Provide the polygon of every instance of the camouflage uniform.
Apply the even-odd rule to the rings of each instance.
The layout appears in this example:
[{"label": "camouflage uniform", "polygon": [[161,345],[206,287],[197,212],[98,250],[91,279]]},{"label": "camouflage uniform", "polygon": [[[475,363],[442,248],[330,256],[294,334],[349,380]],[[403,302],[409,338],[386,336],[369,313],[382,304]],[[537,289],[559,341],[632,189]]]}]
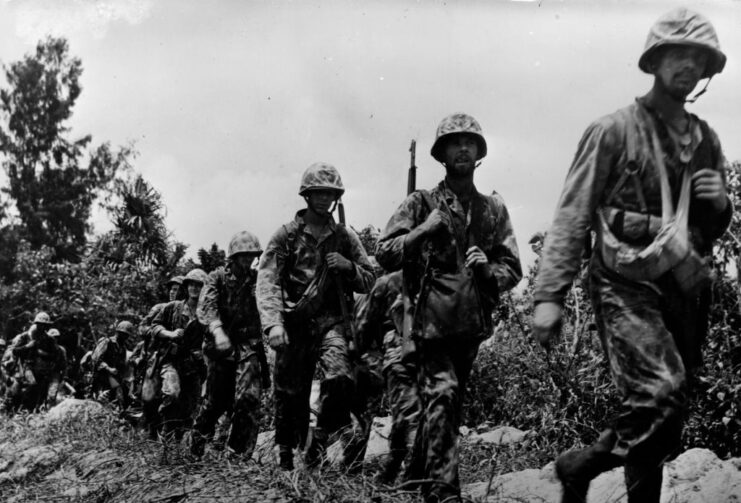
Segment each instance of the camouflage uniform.
[{"label": "camouflage uniform", "polygon": [[224,328],[234,348],[234,352],[227,356],[214,354],[214,338],[210,333],[206,335],[203,349],[207,359],[207,372],[205,394],[194,427],[194,436],[191,451],[198,455],[202,454],[205,441],[212,437],[219,417],[224,413],[229,413],[231,425],[227,445],[236,453],[250,455],[255,448],[261,415],[260,397],[263,386],[263,376],[269,378],[255,297],[256,271],[250,270],[239,276],[235,273],[235,264],[229,263],[226,267],[222,267],[210,273],[201,293],[197,312],[200,323],[207,327],[220,326]]},{"label": "camouflage uniform", "polygon": [[[353,263],[353,273],[344,277],[346,301],[351,307],[353,300],[349,290],[363,293],[370,290],[374,277],[372,267],[358,237],[351,229],[338,225],[331,219],[318,240],[314,237],[304,223],[303,215],[306,210],[300,210],[292,222],[282,226],[272,237],[260,262],[257,284],[257,303],[264,332],[268,333],[273,326],[284,326],[290,339],[286,348],[277,352],[274,372],[276,443],[284,450],[304,445],[308,432],[311,384],[317,362],[322,373],[318,417],[314,437],[320,445],[328,435],[350,423],[348,397],[352,386],[352,372],[348,356],[348,340],[337,289],[334,284],[323,284],[314,299],[320,303],[308,317],[298,316],[287,308],[296,304],[315,278],[321,275],[327,253],[337,251]],[[327,283],[332,282],[331,273],[327,273]]]},{"label": "camouflage uniform", "polygon": [[[160,394],[154,401],[157,405],[157,413],[162,424],[162,432],[167,435],[175,433],[177,437],[181,436],[184,430],[190,427],[196,412],[201,391],[201,377],[203,370],[203,360],[201,352],[201,346],[203,339],[203,330],[196,317],[196,312],[191,308],[186,300],[177,300],[165,304],[152,321],[151,328],[147,329],[152,338],[152,354],[147,372],[153,372],[156,378]],[[182,329],[186,332],[180,340],[175,341],[158,338],[160,331]]]},{"label": "camouflage uniform", "polygon": [[[674,205],[679,198],[682,175],[688,168],[690,174],[704,167],[716,170],[724,176],[725,163],[716,134],[694,115],[690,114],[688,131],[693,140],[681,149],[658,114],[645,99],[639,98],[633,104],[594,122],[584,133],[566,180],[553,224],[546,238],[534,296],[535,303],[552,302],[561,304],[580,266],[582,246],[589,228],[597,229],[597,239],[589,268],[590,291],[603,348],[622,401],[622,411],[595,445],[582,451],[581,456],[596,452],[605,462],[599,470],[582,470],[586,484],[576,492],[585,494],[590,479],[613,466],[625,464],[630,501],[658,501],[661,484],[661,469],[664,462],[679,452],[683,419],[688,403],[688,377],[700,361],[700,347],[706,327],[707,291],[699,295],[684,295],[671,271],[652,281],[631,281],[606,266],[601,247],[603,235],[597,213],[606,209],[616,210],[619,217],[610,222],[610,230],[620,241],[646,246],[655,238],[654,225],[644,225],[642,233],[636,234],[629,221],[642,214],[644,222],[660,221],[662,212],[661,183],[651,139],[655,134],[662,150]],[[719,215],[707,201],[693,199],[690,207],[689,222],[692,246],[703,255],[711,254],[713,240],[719,237],[729,224],[732,213],[731,204]],[[644,479],[654,486],[641,496],[631,488]],[[618,184],[621,178],[632,171],[637,172],[637,182]],[[637,158],[629,159],[630,141],[635,145]],[[570,501],[568,488],[563,501]],[[561,463],[570,461],[565,454]]]},{"label": "camouflage uniform", "polygon": [[[379,241],[376,256],[381,266],[390,271],[403,269],[406,286],[405,310],[410,317],[408,305],[417,304],[412,327],[414,336],[404,342],[403,359],[412,358],[418,369],[418,388],[424,410],[416,437],[412,464],[436,483],[424,488],[430,502],[454,497],[459,493],[457,437],[461,416],[461,404],[468,376],[482,340],[490,335],[492,328],[492,313],[500,293],[514,287],[522,276],[518,251],[508,212],[501,197],[495,193],[489,196],[478,193],[474,187],[467,208],[443,181],[431,191],[418,191],[409,195],[390,219]],[[431,155],[442,162],[443,139],[449,135],[464,133],[474,136],[479,144],[479,159],[486,154],[486,145],[479,125],[471,116],[455,113],[440,124]],[[407,235],[426,220],[435,208],[448,215],[452,226],[443,228],[430,237],[425,237],[419,253],[410,254],[404,245]],[[479,272],[465,267],[465,252],[475,245],[486,255],[488,280]],[[453,308],[457,309],[457,315],[449,315]],[[441,322],[447,316],[447,324]]]},{"label": "camouflage uniform", "polygon": [[13,411],[20,407],[30,410],[35,410],[46,402],[50,388],[54,384],[54,380],[63,374],[66,363],[63,351],[59,345],[42,330],[38,329],[34,335],[30,331],[20,334],[14,338],[6,353],[9,357],[2,363],[11,376],[11,383],[6,392],[6,407],[7,411]]},{"label": "camouflage uniform", "polygon": [[[126,347],[122,342],[111,337],[104,337],[98,343],[91,356],[92,361],[93,373],[92,392],[94,397],[101,392],[109,392],[115,395],[109,398],[116,400],[121,407],[127,406],[127,396],[123,378],[126,371]],[[106,366],[116,370],[118,374],[112,374],[108,372]]]},{"label": "camouflage uniform", "polygon": [[416,368],[412,359],[402,359],[402,348],[400,335],[403,306],[400,298],[402,291],[402,272],[398,271],[378,278],[371,292],[357,301],[355,318],[356,330],[363,352],[378,348],[382,351],[382,371],[386,386],[387,397],[392,419],[391,431],[389,439],[390,456],[383,473],[384,482],[393,482],[402,463],[407,458],[407,470],[404,478],[415,478],[411,471],[410,456],[418,426],[421,406],[416,384]]}]

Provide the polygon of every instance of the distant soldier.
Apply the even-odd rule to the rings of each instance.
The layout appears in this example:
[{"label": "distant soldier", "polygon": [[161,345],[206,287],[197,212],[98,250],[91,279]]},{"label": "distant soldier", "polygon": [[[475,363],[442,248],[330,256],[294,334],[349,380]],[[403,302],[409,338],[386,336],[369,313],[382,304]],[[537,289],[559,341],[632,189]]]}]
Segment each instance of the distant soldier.
[{"label": "distant soldier", "polygon": [[[225,413],[229,414],[231,427],[227,443],[232,452],[250,458],[255,447],[261,414],[260,396],[264,385],[269,385],[269,375],[255,298],[256,272],[251,266],[263,251],[256,236],[246,230],[234,235],[229,244],[227,265],[210,273],[201,293],[197,312],[199,321],[208,329],[205,337],[203,350],[207,360],[207,372],[205,395],[195,422],[191,451],[196,456],[202,456],[206,441],[213,437],[218,418]],[[267,378],[268,382],[263,383],[263,377]]]},{"label": "distant soldier", "polygon": [[457,436],[461,415],[461,405],[468,377],[481,342],[492,334],[492,314],[501,293],[514,287],[522,277],[518,251],[509,215],[503,200],[496,192],[486,196],[478,192],[473,182],[474,172],[487,152],[487,145],[479,124],[472,116],[458,113],[445,118],[439,125],[431,156],[445,166],[446,176],[434,189],[417,191],[409,195],[390,219],[379,241],[376,256],[381,266],[390,271],[403,270],[405,315],[410,320],[405,322],[405,358],[412,358],[418,366],[418,387],[424,409],[415,441],[414,464],[424,467],[424,478],[435,481],[423,488],[427,501],[436,502],[459,497]]},{"label": "distant soldier", "polygon": [[151,334],[153,353],[148,363],[146,380],[152,382],[153,391],[144,410],[145,414],[157,413],[155,418],[149,417],[148,423],[158,428],[157,424],[161,422],[161,432],[166,439],[180,439],[186,429],[190,428],[196,412],[201,391],[201,380],[205,369],[201,349],[203,338],[203,329],[195,316],[200,292],[208,276],[202,269],[193,269],[185,276],[183,284],[187,291],[187,299],[169,302],[155,315],[150,326],[144,329]]},{"label": "distant soldier", "polygon": [[48,405],[52,406],[56,404],[58,395],[64,384],[64,380],[68,371],[69,361],[66,348],[60,344],[61,332],[55,328],[51,328],[48,332],[48,334],[59,348],[58,364],[52,373],[52,374],[46,400]]},{"label": "distant soldier", "polygon": [[257,285],[257,302],[263,328],[276,355],[274,375],[276,439],[279,449],[281,469],[293,469],[292,449],[305,443],[309,424],[309,403],[312,379],[318,361],[322,374],[317,424],[305,460],[308,466],[316,466],[321,460],[329,435],[350,424],[348,394],[352,389],[352,373],[348,355],[349,315],[352,311],[353,291],[364,293],[370,290],[374,277],[371,264],[359,239],[351,229],[335,223],[332,214],[344,190],[339,174],[333,166],[322,162],[310,166],[303,175],[299,192],[307,201],[307,208],[298,212],[294,220],[280,227],[270,240],[259,266]]},{"label": "distant soldier", "polygon": [[3,363],[4,367],[12,373],[11,384],[6,395],[6,408],[10,411],[15,411],[20,407],[30,410],[35,410],[44,404],[48,395],[49,388],[55,375],[62,371],[64,366],[62,349],[48,333],[52,323],[48,314],[44,312],[39,312],[28,331],[20,334],[14,338],[8,350],[9,356]]},{"label": "distant soldier", "polygon": [[733,209],[726,192],[725,162],[718,137],[708,124],[684,108],[700,79],[709,79],[723,70],[726,61],[713,26],[704,16],[680,7],[662,16],[651,28],[638,67],[653,76],[653,85],[647,94],[626,107],[593,122],[584,133],[567,176],[552,226],[546,237],[534,295],[533,334],[545,346],[559,333],[565,296],[580,267],[581,254],[589,228],[597,233],[589,270],[589,286],[602,345],[620,395],[622,410],[593,445],[560,455],[554,467],[563,487],[563,502],[585,502],[591,479],[623,464],[629,503],[652,503],[660,501],[664,463],[679,452],[692,372],[701,362],[700,348],[705,335],[710,297],[710,264],[713,242],[723,234],[731,221]]},{"label": "distant soldier", "polygon": [[177,300],[181,300],[183,296],[183,276],[173,276],[166,284],[168,292],[168,298],[170,302]]},{"label": "distant soldier", "polygon": [[93,397],[105,392],[111,401],[116,403],[122,408],[126,408],[128,404],[128,392],[124,378],[126,371],[126,342],[137,334],[134,325],[128,321],[121,321],[117,325],[113,334],[100,340],[92,354],[91,358],[94,371],[92,389]]}]

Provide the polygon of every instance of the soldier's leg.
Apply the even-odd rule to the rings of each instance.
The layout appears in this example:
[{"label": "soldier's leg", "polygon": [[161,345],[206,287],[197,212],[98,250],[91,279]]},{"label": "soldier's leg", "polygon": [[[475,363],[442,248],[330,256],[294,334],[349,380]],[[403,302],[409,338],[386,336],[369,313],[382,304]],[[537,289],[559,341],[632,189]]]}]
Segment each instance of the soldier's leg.
[{"label": "soldier's leg", "polygon": [[341,326],[337,325],[326,332],[322,338],[319,353],[319,364],[322,377],[320,384],[320,392],[316,426],[311,444],[307,450],[306,461],[310,466],[320,462],[330,435],[351,424],[349,397],[353,387],[352,373],[348,351],[348,345]]},{"label": "soldier's leg", "polygon": [[162,400],[159,406],[158,413],[162,422],[162,433],[166,440],[173,440],[176,429],[180,426],[183,415],[180,397],[181,393],[180,378],[176,369],[172,364],[167,363],[162,366],[160,372]]},{"label": "soldier's leg", "polygon": [[424,459],[424,476],[435,481],[429,487],[425,487],[427,501],[441,501],[449,497],[459,496],[458,457],[457,439],[461,413],[460,408],[467,379],[478,350],[478,342],[455,341],[455,343],[446,343],[441,341],[423,340],[418,343],[419,387],[424,409],[418,434],[422,434],[422,439],[416,438],[418,452]]},{"label": "soldier's leg", "polygon": [[[228,446],[236,453],[251,456],[256,444],[261,414],[260,400],[262,387],[261,369],[257,354],[247,344],[240,348],[240,359],[237,370],[232,421],[228,442]],[[261,340],[254,343],[262,344]]]},{"label": "soldier's leg", "polygon": [[195,417],[197,414],[202,392],[202,384],[200,376],[198,372],[190,371],[186,373],[180,373],[181,389],[180,399],[181,403],[181,418],[180,425],[177,431],[178,438],[181,438],[185,431],[192,428]]},{"label": "soldier's leg", "polygon": [[622,399],[622,412],[615,421],[612,429],[605,433],[594,446],[564,454],[557,460],[556,469],[564,485],[564,501],[575,501],[586,496],[590,480],[602,472],[623,463],[627,465],[625,474],[643,472],[654,488],[661,485],[661,468],[666,460],[676,453],[680,440],[682,419],[687,401],[685,368],[673,336],[665,326],[662,297],[651,288],[623,283],[607,282],[597,276],[593,282],[593,303],[601,338],[614,380]]},{"label": "soldier's leg", "polygon": [[213,437],[217,421],[222,414],[230,407],[234,394],[234,388],[236,369],[236,362],[232,359],[223,358],[216,360],[208,358],[205,392],[199,411],[194,424],[191,447],[191,453],[197,456],[202,456],[207,441]]},{"label": "soldier's leg", "polygon": [[422,406],[417,387],[416,368],[412,365],[399,362],[388,367],[386,372],[387,380],[387,392],[392,421],[389,443],[390,451],[390,458],[384,474],[388,483],[395,479],[402,464],[406,460],[406,467],[403,478],[408,479],[421,478],[423,474],[418,465],[412,464],[412,452],[422,411]]}]

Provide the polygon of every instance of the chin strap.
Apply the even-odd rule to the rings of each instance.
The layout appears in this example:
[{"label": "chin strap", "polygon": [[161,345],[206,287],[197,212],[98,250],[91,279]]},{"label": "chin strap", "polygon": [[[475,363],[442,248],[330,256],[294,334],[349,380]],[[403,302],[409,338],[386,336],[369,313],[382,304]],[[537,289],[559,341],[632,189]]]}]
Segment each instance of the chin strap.
[{"label": "chin strap", "polygon": [[712,77],[713,76],[709,77],[705,84],[703,88],[691,98],[689,98],[685,99],[685,103],[693,103],[697,101],[697,99],[705,93],[708,87],[709,83],[712,78]]}]

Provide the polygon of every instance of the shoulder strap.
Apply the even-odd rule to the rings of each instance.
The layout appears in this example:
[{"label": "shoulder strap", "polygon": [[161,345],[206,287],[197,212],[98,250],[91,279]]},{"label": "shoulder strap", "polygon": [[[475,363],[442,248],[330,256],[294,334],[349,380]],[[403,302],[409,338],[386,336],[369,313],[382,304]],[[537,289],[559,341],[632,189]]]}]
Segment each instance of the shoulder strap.
[{"label": "shoulder strap", "polygon": [[643,134],[640,123],[634,115],[640,112],[632,106],[619,110],[625,121],[625,143],[627,162],[625,168],[622,172],[617,182],[607,197],[605,204],[609,206],[623,187],[629,177],[632,179],[641,212],[647,213],[647,206],[639,176],[641,166],[639,163],[637,143],[637,138]]}]

